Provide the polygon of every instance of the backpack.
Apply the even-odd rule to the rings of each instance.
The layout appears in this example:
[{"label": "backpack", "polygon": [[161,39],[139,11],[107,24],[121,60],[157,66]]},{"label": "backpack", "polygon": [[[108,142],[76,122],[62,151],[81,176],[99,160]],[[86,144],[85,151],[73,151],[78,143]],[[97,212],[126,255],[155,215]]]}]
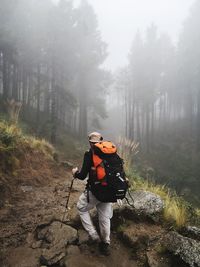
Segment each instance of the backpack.
[{"label": "backpack", "polygon": [[128,188],[128,184],[125,178],[125,174],[123,166],[123,161],[117,153],[116,146],[112,142],[108,141],[103,141],[105,142],[96,143],[93,150],[92,157],[93,163],[91,179],[91,191],[99,201],[104,202],[117,202],[117,200],[125,198],[126,192]]}]

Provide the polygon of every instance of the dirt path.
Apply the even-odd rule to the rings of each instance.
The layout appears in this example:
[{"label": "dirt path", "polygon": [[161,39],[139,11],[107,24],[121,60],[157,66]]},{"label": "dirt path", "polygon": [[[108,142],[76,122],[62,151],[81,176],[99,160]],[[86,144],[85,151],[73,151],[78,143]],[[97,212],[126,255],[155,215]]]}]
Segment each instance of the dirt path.
[{"label": "dirt path", "polygon": [[[15,188],[13,188],[13,195],[11,199],[5,203],[4,208],[0,209],[0,215],[1,219],[0,224],[0,266],[5,267],[37,267],[38,261],[37,256],[39,255],[40,247],[34,239],[36,229],[42,225],[47,225],[54,221],[61,221],[65,209],[66,199],[71,181],[72,178],[70,172],[60,168],[57,173],[54,169],[52,176],[45,185],[39,186],[29,181],[28,185],[24,181]],[[97,248],[83,244],[79,246],[79,256],[76,255],[68,260],[67,267],[73,267],[80,266],[80,259],[82,263],[81,267],[93,266],[126,267],[130,266],[137,267],[136,263],[131,258],[131,254],[123,244],[118,239],[115,233],[112,233],[112,237],[111,256],[107,257],[102,257],[99,253]],[[65,223],[70,224],[78,230],[81,226],[76,207],[77,200],[84,187],[84,183],[80,181],[75,181],[70,200],[69,205],[71,209],[67,211],[67,215],[65,218]],[[29,260],[27,263],[27,257]]]}]

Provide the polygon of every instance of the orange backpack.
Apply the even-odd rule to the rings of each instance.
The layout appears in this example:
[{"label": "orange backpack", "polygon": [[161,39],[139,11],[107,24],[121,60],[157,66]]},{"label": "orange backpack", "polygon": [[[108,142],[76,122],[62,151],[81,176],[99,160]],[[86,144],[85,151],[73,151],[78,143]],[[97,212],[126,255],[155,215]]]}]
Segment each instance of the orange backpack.
[{"label": "orange backpack", "polygon": [[[106,185],[106,180],[105,182],[106,174],[105,168],[103,163],[103,159],[99,157],[99,156],[94,153],[93,154],[93,161],[96,172],[96,176],[97,180],[101,181],[102,183],[102,185]],[[111,155],[109,154],[113,154],[117,152],[117,148],[116,147],[112,142],[108,141],[103,141],[105,142],[96,143],[95,145],[96,151],[97,149],[100,151],[104,154]]]}]

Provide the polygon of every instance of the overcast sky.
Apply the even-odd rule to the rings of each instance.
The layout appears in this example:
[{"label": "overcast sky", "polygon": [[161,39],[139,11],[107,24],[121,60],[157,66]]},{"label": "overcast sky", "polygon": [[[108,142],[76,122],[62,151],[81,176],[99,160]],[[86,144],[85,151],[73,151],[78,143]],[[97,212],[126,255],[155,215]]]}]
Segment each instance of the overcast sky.
[{"label": "overcast sky", "polygon": [[160,32],[167,32],[176,42],[178,34],[181,30],[182,23],[189,13],[190,6],[195,0],[88,0],[93,7],[98,17],[99,27],[102,34],[102,38],[108,45],[108,49],[109,55],[104,65],[109,69],[114,70],[119,67],[125,65],[127,62],[127,57],[134,35],[139,28],[143,34],[148,26],[153,22],[157,25]]}]

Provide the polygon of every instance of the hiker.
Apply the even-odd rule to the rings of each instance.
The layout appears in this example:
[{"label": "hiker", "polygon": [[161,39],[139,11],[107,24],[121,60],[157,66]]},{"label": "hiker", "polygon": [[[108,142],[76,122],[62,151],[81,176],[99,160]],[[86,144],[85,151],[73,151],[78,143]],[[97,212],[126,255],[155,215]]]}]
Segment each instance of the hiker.
[{"label": "hiker", "polygon": [[[90,145],[90,150],[85,152],[84,157],[83,163],[80,173],[77,167],[72,169],[72,173],[74,177],[83,180],[87,177],[89,173],[89,179],[88,179],[85,191],[82,193],[78,201],[77,206],[78,210],[81,220],[83,226],[88,233],[92,241],[99,243],[99,248],[101,253],[105,255],[109,255],[110,253],[109,247],[110,243],[110,220],[113,214],[112,207],[112,203],[104,203],[99,201],[94,195],[91,191],[91,187],[90,183],[92,178],[93,172],[92,173],[93,164],[94,166],[92,157],[94,144],[100,142],[104,139],[101,134],[96,132],[92,132],[88,137]],[[99,225],[101,236],[101,240],[93,224],[90,216],[89,212],[92,208],[96,207],[98,213]]]},{"label": "hiker", "polygon": [[[103,138],[101,134],[97,132],[92,132],[88,137],[90,147],[89,151],[85,151],[83,163],[81,170],[79,171],[77,167],[72,169],[72,173],[74,177],[83,180],[89,175],[85,191],[81,195],[78,200],[77,207],[81,220],[83,226],[88,233],[91,240],[99,244],[99,248],[101,253],[107,256],[110,255],[110,221],[113,215],[112,204],[111,202],[116,202],[116,198],[109,190],[106,194],[107,184],[105,171],[102,167],[102,159],[98,156],[96,154],[97,147],[104,144],[107,150],[112,154],[117,156],[121,164],[121,160],[116,153],[116,147],[110,142],[103,142]],[[92,222],[89,211],[95,207],[96,207],[98,214],[100,233],[101,237],[100,238]],[[121,189],[118,193],[118,197],[124,198],[125,190]],[[117,173],[120,183],[124,183],[124,178],[123,180],[119,171]],[[103,176],[98,179],[102,180],[97,180],[97,176]],[[121,165],[121,169],[123,168]]]}]

